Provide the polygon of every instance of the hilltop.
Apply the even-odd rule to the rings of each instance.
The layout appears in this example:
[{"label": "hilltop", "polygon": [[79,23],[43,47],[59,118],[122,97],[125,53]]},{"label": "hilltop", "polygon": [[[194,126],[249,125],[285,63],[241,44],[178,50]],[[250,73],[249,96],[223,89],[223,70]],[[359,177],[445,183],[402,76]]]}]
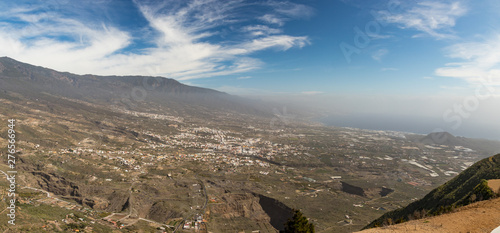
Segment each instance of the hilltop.
[{"label": "hilltop", "polygon": [[433,132],[435,133],[431,133],[420,139],[421,142],[428,145],[438,145],[457,146],[462,146],[467,143],[467,139],[462,137],[457,137],[448,132]]},{"label": "hilltop", "polygon": [[439,146],[446,146],[450,148],[459,148],[463,150],[469,150],[480,151],[488,155],[500,153],[500,151],[498,148],[498,141],[492,140],[483,139],[475,138],[470,138],[455,136],[448,132],[434,132],[422,137],[418,135],[412,135],[411,138],[416,142],[424,144],[424,145],[441,147]]}]

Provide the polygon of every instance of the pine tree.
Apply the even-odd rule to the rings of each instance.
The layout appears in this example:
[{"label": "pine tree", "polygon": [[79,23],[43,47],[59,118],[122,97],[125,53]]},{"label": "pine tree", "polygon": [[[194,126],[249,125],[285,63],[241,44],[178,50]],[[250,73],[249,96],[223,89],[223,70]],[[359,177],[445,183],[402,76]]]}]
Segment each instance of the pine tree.
[{"label": "pine tree", "polygon": [[308,220],[305,216],[304,217],[300,210],[294,210],[294,214],[292,218],[288,220],[286,224],[285,225],[285,233],[314,233],[314,226],[311,222],[310,224]]}]

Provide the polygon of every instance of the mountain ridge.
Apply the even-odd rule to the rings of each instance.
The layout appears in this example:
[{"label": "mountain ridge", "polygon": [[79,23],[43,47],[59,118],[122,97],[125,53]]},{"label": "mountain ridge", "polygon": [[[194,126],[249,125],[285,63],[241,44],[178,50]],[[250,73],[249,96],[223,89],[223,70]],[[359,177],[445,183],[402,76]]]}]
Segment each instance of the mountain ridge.
[{"label": "mountain ridge", "polygon": [[177,111],[181,111],[188,105],[204,108],[203,111],[218,110],[230,111],[238,113],[265,116],[271,116],[270,107],[260,102],[246,99],[208,88],[189,86],[181,83],[173,79],[155,76],[101,76],[88,74],[84,75],[78,75],[67,72],[60,72],[52,69],[20,62],[8,57],[0,57],[0,90],[18,92],[32,97],[34,93],[46,92],[69,98],[79,99],[95,103],[112,104],[135,110],[144,110],[140,105],[144,102],[151,104],[172,106]]}]

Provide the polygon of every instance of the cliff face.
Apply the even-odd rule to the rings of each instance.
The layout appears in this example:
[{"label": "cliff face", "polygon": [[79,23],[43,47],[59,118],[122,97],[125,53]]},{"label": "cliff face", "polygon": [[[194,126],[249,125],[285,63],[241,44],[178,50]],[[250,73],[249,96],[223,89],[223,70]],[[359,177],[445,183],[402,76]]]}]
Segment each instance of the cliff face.
[{"label": "cliff face", "polygon": [[81,194],[79,190],[79,186],[75,183],[68,181],[64,178],[55,174],[51,174],[39,171],[34,171],[30,173],[37,178],[38,176],[37,182],[38,186],[42,189],[52,193],[56,195],[67,196],[77,197],[81,197]]},{"label": "cliff face", "polygon": [[212,215],[213,214],[219,215],[225,218],[243,217],[248,218],[254,221],[259,222],[269,222],[270,218],[263,209],[259,202],[259,198],[254,195],[249,193],[245,194],[233,194],[229,193],[222,196],[222,205],[213,205],[211,208]]},{"label": "cliff face", "polygon": [[284,225],[287,221],[287,220],[293,216],[293,210],[289,207],[277,200],[260,194],[251,193],[241,194],[235,194],[227,193],[222,198],[222,203],[210,206],[210,210],[212,215],[228,219],[241,218],[246,218],[258,223],[269,223],[274,228],[279,231],[284,230]]},{"label": "cliff face", "polygon": [[482,200],[491,196],[489,193],[486,180],[496,179],[500,179],[500,154],[481,160],[462,172],[456,177],[444,184],[433,190],[423,198],[410,204],[406,207],[389,212],[385,214],[368,225],[364,229],[383,225],[388,222],[402,222],[407,221],[412,218],[419,218],[428,215],[437,215],[461,206],[467,205],[473,202]]},{"label": "cliff face", "polygon": [[111,212],[120,212],[126,210],[128,207],[128,202],[129,196],[127,192],[122,192],[111,189],[109,187],[103,186],[79,184],[78,182],[74,182],[54,173],[48,173],[40,171],[32,171],[31,176],[27,177],[28,180],[34,187],[39,188],[62,198],[62,199],[73,200],[82,205],[88,207],[98,210],[103,210]]},{"label": "cliff face", "polygon": [[284,226],[287,221],[293,217],[293,210],[289,207],[275,199],[262,195],[258,195],[259,199],[259,203],[270,218],[270,222],[273,227],[280,231],[284,231]]}]

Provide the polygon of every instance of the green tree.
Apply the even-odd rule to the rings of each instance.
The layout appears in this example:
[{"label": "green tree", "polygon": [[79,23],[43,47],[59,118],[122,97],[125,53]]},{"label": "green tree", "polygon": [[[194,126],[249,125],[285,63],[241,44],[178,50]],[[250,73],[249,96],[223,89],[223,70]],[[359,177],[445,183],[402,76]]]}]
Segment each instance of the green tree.
[{"label": "green tree", "polygon": [[304,216],[303,215],[300,210],[294,210],[294,214],[292,218],[288,220],[286,224],[285,225],[285,233],[313,233],[315,232],[313,223],[309,223],[308,219]]}]

